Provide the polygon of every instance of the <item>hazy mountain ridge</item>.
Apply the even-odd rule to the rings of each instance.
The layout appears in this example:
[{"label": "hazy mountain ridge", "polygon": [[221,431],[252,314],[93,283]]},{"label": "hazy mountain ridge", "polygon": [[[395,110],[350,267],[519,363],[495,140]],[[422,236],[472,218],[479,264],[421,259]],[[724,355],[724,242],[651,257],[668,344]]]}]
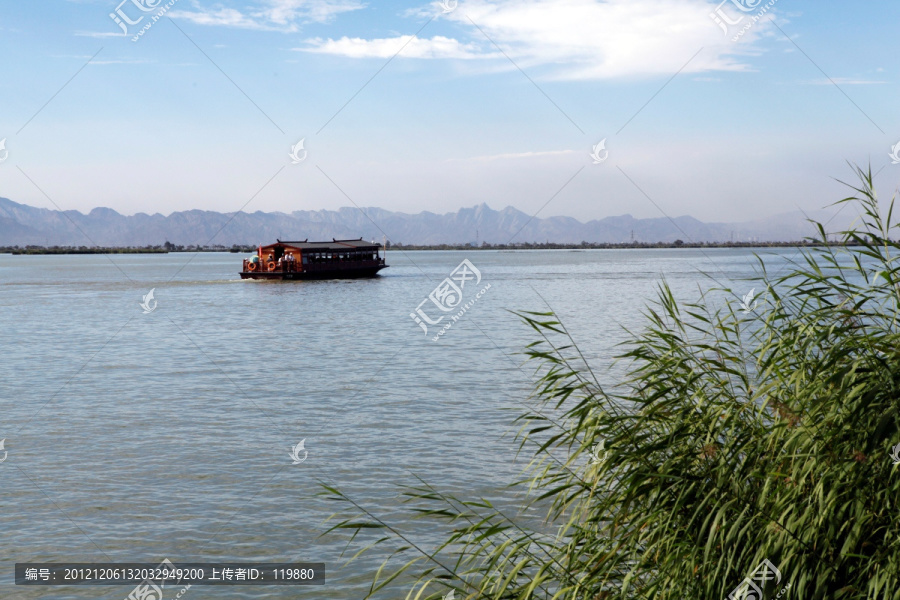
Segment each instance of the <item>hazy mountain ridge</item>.
[{"label": "hazy mountain ridge", "polygon": [[[672,242],[676,240],[714,242],[734,241],[795,241],[814,235],[814,228],[799,211],[743,223],[705,223],[689,216],[637,219],[627,214],[583,223],[571,217],[533,217],[512,207],[494,211],[484,203],[441,215],[429,212],[410,214],[375,208],[360,209],[347,207],[336,210],[299,210],[289,214],[280,212],[227,213],[199,210],[178,211],[169,215],[139,213],[128,217],[108,208],[96,208],[87,214],[76,211],[61,211],[32,207],[0,197],[0,246],[24,245],[127,246],[159,245],[167,241],[181,245],[222,245],[267,243],[276,240],[323,240],[350,238],[381,239],[385,233],[393,243],[414,244],[440,244],[532,242],[577,243],[583,242],[616,243],[633,240],[647,242]],[[831,231],[846,227],[850,219],[837,217],[828,227]],[[817,210],[812,217],[827,221],[832,214]]]}]

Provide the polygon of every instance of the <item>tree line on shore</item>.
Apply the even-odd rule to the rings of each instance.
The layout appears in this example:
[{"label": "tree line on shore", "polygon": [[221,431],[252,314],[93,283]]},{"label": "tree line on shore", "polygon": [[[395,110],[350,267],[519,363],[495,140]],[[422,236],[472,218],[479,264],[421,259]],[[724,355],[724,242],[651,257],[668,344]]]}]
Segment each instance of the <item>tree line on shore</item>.
[{"label": "tree line on shore", "polygon": [[[622,249],[686,248],[747,248],[812,247],[826,245],[822,240],[746,242],[686,242],[682,240],[676,240],[672,242],[628,242],[620,243],[582,242],[578,244],[528,242],[496,244],[484,242],[480,245],[468,244],[435,244],[427,245],[395,243],[387,242],[387,249],[410,251],[425,250],[537,250]],[[216,252],[249,253],[256,251],[258,246],[254,245],[179,245],[166,242],[161,245],[132,246],[126,247],[38,245],[17,246],[0,246],[0,254],[27,255],[117,254],[156,254],[174,252]],[[853,241],[840,240],[827,243],[833,245],[853,245]]]}]

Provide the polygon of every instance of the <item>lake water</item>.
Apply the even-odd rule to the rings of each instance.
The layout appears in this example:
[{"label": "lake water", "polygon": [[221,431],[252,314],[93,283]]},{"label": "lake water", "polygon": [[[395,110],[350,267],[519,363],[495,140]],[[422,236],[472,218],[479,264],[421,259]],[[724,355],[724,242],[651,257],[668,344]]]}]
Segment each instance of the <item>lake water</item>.
[{"label": "lake water", "polygon": [[[701,270],[745,294],[756,263],[752,251],[740,249],[678,250],[388,252],[389,268],[372,280],[278,283],[239,280],[240,255],[0,256],[0,410],[0,435],[9,457],[0,466],[0,598],[123,599],[134,586],[25,588],[12,585],[15,562],[121,562],[306,561],[327,563],[324,587],[193,587],[182,598],[357,599],[363,597],[379,557],[342,567],[345,540],[327,536],[325,519],[340,506],[319,496],[319,481],[336,485],[364,507],[432,549],[438,538],[397,508],[398,486],[422,477],[441,489],[472,497],[499,497],[528,461],[516,456],[512,422],[532,391],[533,371],[520,352],[536,335],[508,310],[556,310],[590,361],[603,373],[625,337],[621,327],[640,328],[642,309],[664,276],[682,300],[694,300],[701,288],[715,285]],[[449,317],[426,333],[409,316],[465,258],[481,273],[462,288],[464,302],[490,287],[436,342],[432,338]],[[797,251],[762,249],[772,269]],[[289,450],[303,439],[309,458],[293,466]],[[145,315],[139,302],[153,287],[157,309]],[[421,308],[432,320],[443,314],[429,299]]]}]

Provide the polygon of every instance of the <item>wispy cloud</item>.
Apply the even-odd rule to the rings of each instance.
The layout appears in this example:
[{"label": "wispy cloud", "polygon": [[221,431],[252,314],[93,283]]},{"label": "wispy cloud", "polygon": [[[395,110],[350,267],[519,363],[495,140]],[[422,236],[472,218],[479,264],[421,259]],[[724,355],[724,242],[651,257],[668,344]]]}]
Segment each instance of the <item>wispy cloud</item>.
[{"label": "wispy cloud", "polygon": [[99,60],[91,61],[90,65],[106,65],[129,64],[144,64],[155,63],[158,61],[147,59],[112,59],[108,60]]},{"label": "wispy cloud", "polygon": [[251,29],[279,29],[275,26],[263,20],[244,13],[236,9],[221,8],[204,9],[193,11],[174,10],[169,13],[169,17],[189,20],[200,25],[233,27]]},{"label": "wispy cloud", "polygon": [[462,159],[449,159],[449,162],[457,162],[462,160],[467,161],[481,161],[510,160],[552,156],[570,155],[577,152],[574,150],[559,150],[555,151],[534,151],[518,153],[506,153],[491,155],[478,156]]},{"label": "wispy cloud", "polygon": [[[742,59],[759,52],[752,44],[767,33],[766,23],[761,21],[737,43],[723,37],[721,31],[708,16],[717,4],[714,0],[461,0],[454,11],[444,16],[466,31],[462,39],[438,37],[411,43],[416,49],[402,52],[401,56],[421,58],[503,58],[503,52],[522,67],[536,69],[539,76],[551,79],[584,80],[649,75],[669,75],[681,69],[685,61],[703,47],[702,52],[682,70],[686,73],[748,70]],[[357,58],[390,56],[389,48],[400,48],[409,35],[385,39],[342,38],[337,40],[308,40],[309,47],[298,49]],[[419,12],[440,13],[430,5]]]},{"label": "wispy cloud", "polygon": [[207,7],[198,1],[193,1],[193,10],[175,10],[168,13],[169,17],[189,20],[197,24],[211,26],[223,26],[236,28],[296,32],[304,22],[327,22],[336,15],[365,8],[365,4],[358,0],[260,0],[240,8],[218,5]]},{"label": "wispy cloud", "polygon": [[887,81],[879,80],[875,80],[841,77],[835,77],[830,79],[826,78],[803,81],[800,83],[808,85],[831,85],[835,84],[842,85],[876,85],[889,83]]},{"label": "wispy cloud", "polygon": [[418,38],[409,35],[390,38],[367,39],[342,37],[338,40],[317,38],[306,40],[307,46],[292,49],[298,51],[338,55],[354,58],[388,58],[400,52],[400,56],[408,58],[422,58],[427,59],[444,58],[467,59],[482,59],[502,56],[498,53],[485,52],[482,47],[474,43],[462,43],[455,39],[439,36],[428,38]]},{"label": "wispy cloud", "polygon": [[123,33],[113,32],[100,32],[80,31],[76,31],[74,35],[81,37],[102,38],[123,37],[127,37],[127,34]]},{"label": "wispy cloud", "polygon": [[[134,64],[144,64],[157,63],[158,61],[154,59],[119,58],[111,58],[107,59],[99,59],[91,60],[89,64],[94,66],[99,65]],[[49,55],[53,58],[69,59],[86,60],[92,58],[91,55],[55,55]],[[186,66],[197,63],[178,63],[170,66]]]}]

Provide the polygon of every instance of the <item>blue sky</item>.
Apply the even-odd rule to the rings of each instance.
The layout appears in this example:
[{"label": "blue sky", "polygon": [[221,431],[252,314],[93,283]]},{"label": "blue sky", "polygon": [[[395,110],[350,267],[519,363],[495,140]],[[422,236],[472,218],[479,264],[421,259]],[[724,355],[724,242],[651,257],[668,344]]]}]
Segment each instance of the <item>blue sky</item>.
[{"label": "blue sky", "polygon": [[[900,3],[777,0],[757,22],[752,19],[772,0],[728,0],[723,4],[698,0],[445,0],[446,4],[355,0],[179,0],[135,42],[133,35],[172,0],[46,0],[42,2],[0,1],[0,134],[10,155],[0,166],[0,196],[35,206],[83,210],[105,205],[126,214],[192,209],[285,211],[378,206],[389,210],[447,212],[484,202],[497,210],[510,205],[531,214],[573,216],[582,220],[629,213],[641,217],[692,215],[705,220],[746,220],[790,210],[820,208],[844,195],[834,178],[850,177],[846,161],[872,163],[882,195],[889,196],[900,181],[900,165],[891,165],[890,150],[900,139],[895,31],[900,17]],[[134,22],[125,35],[109,15],[118,9]],[[709,15],[718,9],[734,23],[727,35]],[[609,157],[595,165],[591,149],[604,138]],[[292,165],[290,150],[302,138],[307,155]]]}]

